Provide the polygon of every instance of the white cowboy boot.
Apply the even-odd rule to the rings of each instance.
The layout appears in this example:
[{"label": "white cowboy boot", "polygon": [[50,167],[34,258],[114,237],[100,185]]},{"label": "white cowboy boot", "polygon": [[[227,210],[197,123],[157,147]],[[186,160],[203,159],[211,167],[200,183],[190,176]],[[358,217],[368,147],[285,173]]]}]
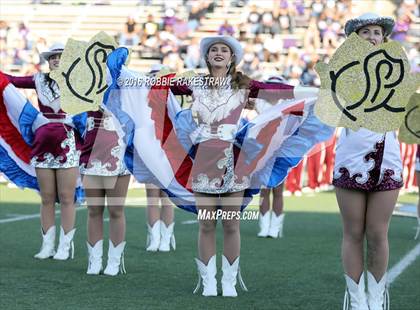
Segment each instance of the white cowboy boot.
[{"label": "white cowboy boot", "polygon": [[365,285],[363,273],[359,280],[359,285],[352,279],[349,276],[345,275],[346,285],[347,285],[343,304],[343,310],[369,310],[367,300],[365,289]]},{"label": "white cowboy boot", "polygon": [[283,213],[277,216],[276,216],[274,212],[272,213],[270,227],[268,235],[269,236],[273,238],[277,238],[280,237],[280,239],[283,235],[283,226],[285,214]]},{"label": "white cowboy boot", "polygon": [[197,293],[200,288],[202,282],[203,284],[203,289],[202,296],[217,296],[217,281],[215,277],[217,272],[216,263],[216,255],[213,255],[208,262],[207,266],[200,260],[196,258],[195,259],[197,266],[198,272],[199,272],[197,285],[193,292],[193,294]]},{"label": "white cowboy boot", "polygon": [[159,221],[161,222],[160,229],[160,240],[159,251],[166,252],[170,251],[170,247],[171,245],[174,251],[176,248],[176,243],[174,233],[174,222],[166,227],[165,223],[163,221]]},{"label": "white cowboy boot", "polygon": [[259,216],[259,226],[260,230],[258,234],[256,235],[259,237],[268,237],[268,235],[270,227],[270,219],[271,213],[272,212],[268,211],[263,215],[260,211]]},{"label": "white cowboy boot", "polygon": [[155,252],[159,249],[161,232],[160,234],[161,225],[161,221],[157,220],[154,224],[155,225],[151,226],[147,224],[148,231],[147,240],[146,251],[150,251]]},{"label": "white cowboy boot", "polygon": [[416,233],[414,239],[415,240],[417,240],[420,234],[420,217],[417,218],[418,224],[416,229]]},{"label": "white cowboy boot", "polygon": [[42,239],[42,245],[39,253],[33,256],[38,259],[44,259],[49,258],[55,255],[55,253],[56,253],[54,249],[55,245],[55,240],[56,228],[55,226],[51,226],[44,235],[43,231],[41,227]]},{"label": "white cowboy boot", "polygon": [[387,274],[385,273],[382,278],[378,283],[374,277],[368,270],[367,274],[368,284],[368,302],[370,310],[385,310],[389,309],[389,299],[388,290],[386,286],[386,282]]},{"label": "white cowboy boot", "polygon": [[231,265],[227,259],[223,254],[222,256],[222,273],[223,271],[222,280],[222,295],[225,297],[237,297],[237,292],[235,287],[238,278],[241,287],[244,291],[248,291],[244,283],[240,272],[239,261],[240,258],[239,255]]},{"label": "white cowboy boot", "polygon": [[108,257],[107,265],[104,271],[105,276],[106,275],[114,276],[116,275],[120,272],[123,274],[127,273],[126,272],[125,268],[124,255],[124,249],[126,244],[125,240],[115,247],[110,239],[109,244]]},{"label": "white cowboy boot", "polygon": [[76,229],[73,229],[66,234],[65,235],[64,231],[62,227],[60,227],[60,235],[59,244],[57,249],[57,253],[55,254],[53,258],[57,260],[66,260],[70,257],[72,260],[74,257],[74,244],[73,239]]},{"label": "white cowboy boot", "polygon": [[88,253],[89,255],[88,268],[86,273],[90,275],[98,275],[102,269],[102,265],[103,245],[103,240],[100,240],[96,242],[96,243],[93,247],[87,242]]}]

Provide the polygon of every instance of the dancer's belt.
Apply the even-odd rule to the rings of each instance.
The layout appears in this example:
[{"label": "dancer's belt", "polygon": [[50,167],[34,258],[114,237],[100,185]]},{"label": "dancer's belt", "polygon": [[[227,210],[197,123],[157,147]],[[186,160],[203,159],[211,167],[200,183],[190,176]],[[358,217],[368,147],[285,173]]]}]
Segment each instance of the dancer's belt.
[{"label": "dancer's belt", "polygon": [[70,117],[69,115],[64,118],[55,118],[49,117],[48,119],[50,124],[51,123],[60,123],[74,127],[73,121],[71,115]]},{"label": "dancer's belt", "polygon": [[[116,129],[114,122],[111,116],[105,116],[104,118],[100,119],[92,117],[88,117],[87,122],[87,131],[93,130],[95,128],[101,128],[110,131],[115,131]],[[97,122],[94,121],[96,120]]]},{"label": "dancer's belt", "polygon": [[190,135],[190,137],[194,144],[198,143],[212,139],[217,139],[230,142],[234,141],[237,130],[237,124],[223,124],[216,126],[212,126],[205,124],[200,124],[197,129],[193,131]]}]

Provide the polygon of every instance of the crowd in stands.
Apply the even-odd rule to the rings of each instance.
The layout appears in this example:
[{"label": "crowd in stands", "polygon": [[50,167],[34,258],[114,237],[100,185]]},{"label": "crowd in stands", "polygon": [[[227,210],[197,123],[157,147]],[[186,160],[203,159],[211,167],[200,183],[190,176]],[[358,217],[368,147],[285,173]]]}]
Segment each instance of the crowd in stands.
[{"label": "crowd in stands", "polygon": [[[346,18],[351,15],[352,0],[272,0],[271,6],[257,7],[254,2],[248,0],[200,1],[165,1],[162,9],[164,13],[159,17],[149,13],[146,22],[140,23],[134,14],[128,17],[117,36],[119,44],[134,47],[140,57],[158,59],[173,70],[201,68],[205,66],[199,55],[199,46],[200,36],[196,36],[203,31],[236,36],[244,46],[245,55],[240,69],[252,77],[261,78],[261,75],[281,75],[292,84],[303,83],[309,85],[320,85],[312,66],[319,60],[327,60],[344,39],[343,26]],[[22,22],[18,25],[9,25],[4,21],[0,21],[0,53],[2,66],[10,65],[20,69],[33,64],[38,65],[40,61],[38,54],[46,47],[47,39],[36,33],[32,33],[29,27]],[[395,14],[397,22],[392,38],[400,42],[405,46],[414,70],[419,70],[419,57],[420,40],[412,24],[420,18],[419,0],[399,0]],[[216,6],[226,7],[237,6],[243,7],[242,14],[232,23],[227,19],[213,29],[203,28],[203,20],[211,18]],[[180,4],[187,9],[187,18],[180,18],[177,9]],[[151,5],[154,0],[139,0],[137,5]],[[96,1],[95,4],[110,4],[110,1]],[[36,4],[49,3],[52,1],[31,1]],[[80,5],[84,1],[74,1]]]},{"label": "crowd in stands", "polygon": [[[320,60],[327,62],[336,49],[345,39],[343,31],[345,20],[352,16],[352,0],[282,0],[264,1],[265,6],[256,6],[255,1],[247,0],[204,0],[200,1],[176,0],[163,2],[160,15],[149,14],[145,22],[140,23],[135,14],[128,16],[116,38],[119,44],[133,47],[139,57],[145,59],[159,59],[161,63],[178,72],[186,70],[199,70],[205,66],[199,52],[200,33],[231,35],[237,37],[244,47],[245,53],[239,69],[254,78],[264,79],[272,75],[280,75],[292,85],[300,84],[319,86],[320,82],[313,66]],[[17,25],[12,25],[0,20],[0,53],[1,67],[14,69],[24,75],[38,71],[42,64],[39,54],[51,43],[39,33],[35,33],[23,22]],[[401,42],[407,52],[413,71],[420,72],[420,39],[415,27],[418,29],[420,16],[420,0],[395,0],[396,8],[396,25],[391,39]],[[227,12],[231,7],[242,8],[235,20],[226,19],[209,31],[206,19],[211,19],[216,9]],[[321,177],[321,172],[330,169],[317,167],[321,180],[314,189],[329,184],[330,175]],[[138,0],[136,6],[148,6],[153,4],[155,0]],[[61,1],[27,1],[33,5],[45,5]],[[186,19],[178,11],[180,6],[187,9]],[[99,5],[110,5],[112,1],[95,1]],[[77,4],[84,4],[84,1],[73,1]],[[412,165],[411,160],[407,159],[407,163]],[[415,184],[413,179],[408,186]],[[407,154],[413,154],[411,149]]]}]

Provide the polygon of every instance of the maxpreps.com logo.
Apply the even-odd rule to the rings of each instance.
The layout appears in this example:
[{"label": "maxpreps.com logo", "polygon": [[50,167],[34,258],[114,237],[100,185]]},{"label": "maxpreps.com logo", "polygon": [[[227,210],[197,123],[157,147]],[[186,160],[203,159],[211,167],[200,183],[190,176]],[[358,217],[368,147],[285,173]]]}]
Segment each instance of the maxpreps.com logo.
[{"label": "maxpreps.com logo", "polygon": [[217,219],[226,220],[258,220],[259,212],[257,211],[243,211],[245,212],[237,211],[231,211],[219,209],[214,211],[199,209],[197,219],[200,220],[219,220]]}]

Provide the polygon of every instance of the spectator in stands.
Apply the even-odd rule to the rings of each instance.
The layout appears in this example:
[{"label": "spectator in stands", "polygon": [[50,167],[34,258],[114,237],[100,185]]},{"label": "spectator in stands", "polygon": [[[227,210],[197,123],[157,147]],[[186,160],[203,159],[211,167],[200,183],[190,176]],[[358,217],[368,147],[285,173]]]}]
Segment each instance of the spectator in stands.
[{"label": "spectator in stands", "polygon": [[147,17],[147,21],[143,24],[142,29],[144,35],[148,38],[152,37],[150,36],[155,36],[159,30],[159,24],[156,22],[155,22],[153,14],[149,14]]},{"label": "spectator in stands", "polygon": [[194,2],[188,17],[188,26],[191,31],[193,31],[197,29],[199,27],[201,18],[203,17],[203,12],[200,7],[200,3],[198,2]]},{"label": "spectator in stands", "polygon": [[265,40],[263,45],[264,49],[264,61],[269,62],[277,62],[279,58],[279,54],[282,48],[282,46],[281,42],[276,36],[273,32],[270,37]]},{"label": "spectator in stands", "polygon": [[2,43],[7,44],[8,33],[9,33],[10,28],[7,22],[3,20],[0,20],[0,40]]},{"label": "spectator in stands", "polygon": [[309,22],[308,28],[306,32],[305,30],[303,45],[304,50],[312,52],[317,51],[321,46],[320,33],[317,24],[316,18],[312,17]]},{"label": "spectator in stands", "polygon": [[174,25],[177,19],[175,16],[175,10],[172,8],[170,8],[165,11],[165,15],[163,19],[163,28],[165,28],[165,26],[170,25],[170,26]]},{"label": "spectator in stands", "polygon": [[265,11],[261,16],[261,22],[260,29],[260,33],[273,34],[274,34],[273,30],[274,20],[273,14],[269,11]]},{"label": "spectator in stands", "polygon": [[138,29],[138,27],[136,21],[135,21],[133,16],[129,16],[124,26],[124,29],[120,36],[119,44],[121,45],[132,46],[137,46],[139,42]]},{"label": "spectator in stands", "polygon": [[300,79],[302,84],[306,86],[319,86],[318,76],[315,70],[314,69],[315,63],[311,61],[309,63],[305,64],[305,66],[304,68]]},{"label": "spectator in stands", "polygon": [[287,32],[288,33],[292,33],[294,32],[294,28],[292,24],[292,21],[291,16],[292,16],[291,12],[294,12],[294,9],[291,5],[290,7],[288,1],[284,0],[280,1],[279,12],[279,19],[280,31],[283,33]]},{"label": "spectator in stands", "polygon": [[30,30],[26,25],[25,23],[21,22],[18,26],[18,32],[21,38],[24,42],[24,47],[22,47],[26,50],[30,50],[32,47],[32,42],[30,38]]},{"label": "spectator in stands", "polygon": [[228,35],[233,36],[234,32],[235,32],[233,27],[230,23],[229,25],[229,21],[226,19],[223,24],[219,27],[218,34],[221,35]]},{"label": "spectator in stands", "polygon": [[264,53],[263,49],[264,49],[263,39],[262,39],[261,35],[257,34],[254,38],[252,46],[253,46],[253,50],[256,56],[262,61],[264,60]]},{"label": "spectator in stands", "polygon": [[241,70],[246,74],[252,75],[259,71],[259,67],[260,61],[258,57],[256,55],[253,50],[253,45],[251,44],[246,44],[244,50],[244,55]]},{"label": "spectator in stands", "polygon": [[247,18],[246,20],[249,26],[249,33],[255,35],[259,33],[260,33],[261,28],[260,24],[261,18],[261,14],[259,13],[256,5],[252,5],[250,10],[247,16]]},{"label": "spectator in stands", "polygon": [[314,18],[319,18],[324,10],[324,2],[323,4],[322,0],[313,0],[311,6],[311,16],[316,17]]},{"label": "spectator in stands", "polygon": [[397,20],[395,25],[393,34],[391,38],[396,41],[402,43],[406,41],[407,33],[410,28],[411,22],[412,22],[411,18],[409,14],[406,13],[400,16],[399,16]]},{"label": "spectator in stands", "polygon": [[185,58],[185,65],[187,69],[191,70],[195,69],[199,67],[205,67],[205,64],[202,64],[202,61],[200,56],[199,43],[199,39],[195,37],[191,39],[191,43],[187,46],[187,52]]}]

